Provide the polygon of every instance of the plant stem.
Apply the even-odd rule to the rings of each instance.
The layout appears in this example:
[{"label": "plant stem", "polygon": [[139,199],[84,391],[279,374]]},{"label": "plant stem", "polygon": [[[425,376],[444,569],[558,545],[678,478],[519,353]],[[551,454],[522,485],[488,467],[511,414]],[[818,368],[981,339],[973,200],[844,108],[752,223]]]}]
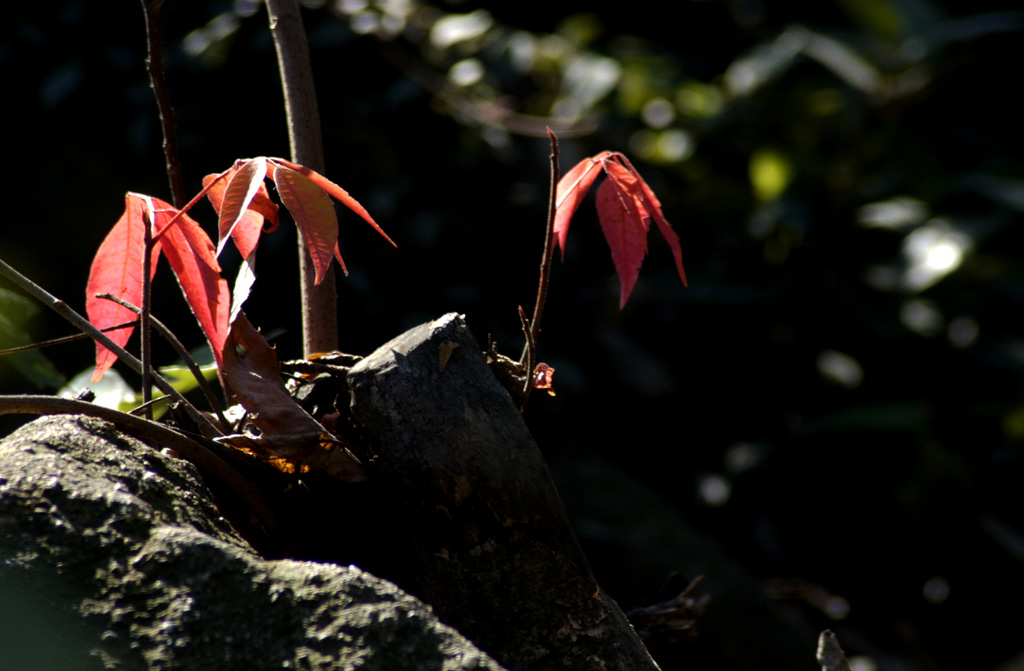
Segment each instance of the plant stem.
[{"label": "plant stem", "polygon": [[519,410],[523,413],[532,390],[533,386],[533,371],[535,363],[535,343],[530,325],[527,321],[525,313],[520,305],[518,311],[526,341],[524,353],[525,360],[521,362],[526,372]]},{"label": "plant stem", "polygon": [[[162,0],[141,0],[146,23],[147,50],[146,67],[157,105],[163,138],[163,148],[167,174],[174,206],[179,209],[187,200],[178,153],[175,118],[166,84],[163,67],[159,22],[159,13]],[[139,324],[141,341],[142,393],[145,418],[152,421],[152,365],[151,348],[152,336],[151,325],[152,299],[151,282],[152,250],[155,244],[152,219],[147,208],[144,217],[145,222],[143,269],[143,290]]]},{"label": "plant stem", "polygon": [[[545,305],[550,279],[550,271],[553,254],[553,232],[556,213],[557,200],[557,187],[560,176],[558,143],[554,132],[548,127],[547,132],[551,146],[550,163],[550,181],[548,207],[548,212],[537,296],[532,319],[530,323],[530,332],[520,362],[525,365],[528,361],[533,359],[533,346],[540,332],[540,321]],[[527,376],[532,375],[532,370],[527,370]]]},{"label": "plant stem", "polygon": [[153,239],[154,243],[158,242],[179,220],[183,216],[197,203],[205,196],[213,186],[225,177],[230,169],[219,174],[195,196],[182,207],[175,206],[178,211],[164,226],[153,234]]},{"label": "plant stem", "polygon": [[[83,333],[80,333],[36,342],[26,345],[8,348],[0,350],[0,356],[39,349],[46,347],[73,342],[89,338],[89,336]],[[103,333],[129,327],[133,327],[137,324],[137,320],[127,322],[102,329]]]},{"label": "plant stem", "polygon": [[[276,48],[287,117],[292,161],[324,174],[325,166],[321,128],[309,50],[300,12],[298,0],[266,0],[271,30]],[[304,355],[308,357],[315,353],[337,350],[338,345],[337,294],[333,264],[329,266],[320,284],[315,285],[315,269],[301,234],[299,238],[299,252]]]},{"label": "plant stem", "polygon": [[152,284],[151,280],[153,240],[153,226],[150,209],[146,207],[143,211],[144,235],[144,249],[142,274],[143,282],[142,304],[139,312],[140,324],[140,354],[142,370],[142,389],[143,405],[145,409],[145,418],[149,420],[153,419],[152,409],[150,405],[152,398],[151,380],[152,374],[152,332],[151,328],[152,296]]},{"label": "plant stem", "polygon": [[173,204],[180,209],[186,198],[180,160],[178,152],[175,117],[167,89],[164,75],[159,24],[159,11],[162,0],[141,0],[146,21],[147,49],[146,66],[158,108],[163,137],[163,148]]}]

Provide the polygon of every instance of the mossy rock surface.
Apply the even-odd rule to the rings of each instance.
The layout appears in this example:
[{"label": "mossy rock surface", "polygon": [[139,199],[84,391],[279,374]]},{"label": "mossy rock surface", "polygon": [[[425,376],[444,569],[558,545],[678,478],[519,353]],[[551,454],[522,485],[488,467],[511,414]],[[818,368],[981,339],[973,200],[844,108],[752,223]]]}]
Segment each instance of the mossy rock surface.
[{"label": "mossy rock surface", "polygon": [[502,669],[457,632],[439,621],[429,607],[390,583],[354,567],[261,558],[220,515],[194,466],[123,434],[104,421],[76,416],[50,416],[33,421],[0,441],[0,624],[0,649],[4,650],[6,668],[59,669]]}]

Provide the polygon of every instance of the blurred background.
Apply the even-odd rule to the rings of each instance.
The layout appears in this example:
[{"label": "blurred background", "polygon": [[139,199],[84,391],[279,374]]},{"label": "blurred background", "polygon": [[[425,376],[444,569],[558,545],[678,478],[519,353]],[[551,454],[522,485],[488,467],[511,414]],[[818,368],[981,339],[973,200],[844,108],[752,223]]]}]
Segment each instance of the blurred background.
[{"label": "blurred background", "polygon": [[[626,610],[670,596],[699,575],[709,602],[693,636],[650,644],[663,669],[813,669],[817,633],[832,628],[858,669],[1024,669],[1020,606],[1024,596],[1024,139],[1011,86],[1019,79],[1024,13],[1013,1],[850,0],[796,5],[758,0],[637,1],[605,7],[577,0],[507,3],[343,0],[306,4],[326,146],[327,175],[363,203],[399,246],[394,250],[352,214],[341,214],[341,247],[351,275],[338,278],[343,351],[364,354],[413,325],[455,310],[465,314],[476,337],[515,357],[523,347],[516,308],[533,309],[549,185],[547,125],[559,133],[563,170],[604,149],[625,152],[657,194],[682,243],[690,287],[681,286],[669,250],[656,230],[631,301],[619,311],[617,280],[590,196],[574,217],[564,261],[556,259],[538,356],[554,367],[557,396],[535,395],[527,415],[602,585]],[[0,228],[0,257],[79,310],[92,254],[122,211],[127,190],[170,200],[155,104],[146,79],[144,22],[139,4],[58,0],[9,7],[0,30],[0,79],[4,92],[4,222]],[[176,111],[187,190],[240,157],[289,155],[274,49],[261,3],[175,0],[161,10],[167,77]],[[257,283],[246,310],[286,357],[300,356],[295,231],[285,223],[260,245]],[[90,365],[92,345],[77,343],[0,361],[0,392],[46,392]],[[69,334],[71,328],[0,283],[1,347]],[[156,312],[191,347],[202,338],[165,265],[157,274]],[[204,202],[192,214],[212,232],[214,213]],[[230,279],[239,261],[230,251],[223,261]]]}]

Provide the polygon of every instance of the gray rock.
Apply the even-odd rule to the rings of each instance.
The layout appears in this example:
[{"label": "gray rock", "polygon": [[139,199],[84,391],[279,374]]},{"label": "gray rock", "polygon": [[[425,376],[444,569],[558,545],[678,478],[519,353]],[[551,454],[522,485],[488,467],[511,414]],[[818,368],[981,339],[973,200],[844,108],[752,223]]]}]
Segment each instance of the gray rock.
[{"label": "gray rock", "polygon": [[286,560],[267,561],[258,556],[221,517],[194,466],[121,434],[105,421],[82,417],[51,416],[29,423],[0,442],[0,670],[79,669],[498,669],[502,668],[454,630],[439,622],[429,607],[390,584],[356,568]]}]

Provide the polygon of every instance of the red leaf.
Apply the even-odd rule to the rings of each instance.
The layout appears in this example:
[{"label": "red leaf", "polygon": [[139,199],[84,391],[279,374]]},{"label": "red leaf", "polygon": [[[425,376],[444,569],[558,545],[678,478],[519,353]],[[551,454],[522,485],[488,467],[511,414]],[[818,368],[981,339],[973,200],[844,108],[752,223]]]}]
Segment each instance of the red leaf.
[{"label": "red leaf", "polygon": [[608,178],[598,189],[597,206],[602,229],[609,244],[621,287],[620,308],[624,306],[634,286],[647,249],[647,235],[652,216],[674,255],[679,276],[685,286],[687,282],[682,260],[682,253],[679,239],[662,213],[660,203],[655,195],[626,157],[620,153],[605,151],[579,163],[559,181],[556,197],[556,213],[553,235],[564,256],[565,242],[570,221],[588,189],[594,184],[599,168],[603,168]]},{"label": "red leaf", "polygon": [[560,179],[556,193],[556,214],[553,233],[564,258],[565,244],[571,218],[581,203],[586,193],[592,186],[599,173],[601,161],[611,153],[606,151],[592,158],[585,159],[579,163]]},{"label": "red leaf", "polygon": [[[217,253],[218,257],[229,232],[243,258],[248,258],[256,247],[266,219],[271,223],[266,232],[274,230],[278,224],[278,205],[271,200],[262,178],[252,179],[259,172],[266,172],[265,159],[261,158],[242,162],[229,170],[226,176],[210,186],[207,196],[220,217],[220,237]],[[218,174],[210,174],[203,179],[204,188],[217,179]],[[244,174],[235,181],[244,168],[249,173],[248,180]],[[257,163],[262,163],[262,171],[258,167]],[[253,187],[255,192],[248,194]]]},{"label": "red leaf", "polygon": [[[182,214],[160,239],[158,245],[174,272],[187,301],[212,348],[218,364],[227,334],[231,299],[227,283],[221,276],[211,240],[192,218]],[[153,198],[153,219],[157,229],[162,229],[178,212],[174,207],[163,201]]]},{"label": "red leaf", "polygon": [[661,204],[653,192],[625,156],[619,154],[618,158],[625,163],[628,170],[635,176],[640,188],[640,196],[649,215],[653,217],[663,237],[669,245],[674,257],[678,273],[684,286],[687,286],[687,280],[682,260],[682,251],[678,236],[664,216],[661,209]]},{"label": "red leaf", "polygon": [[231,296],[232,300],[229,319],[229,323],[233,322],[244,303],[248,298],[251,292],[256,279],[254,268],[255,268],[255,254],[251,254],[250,256],[242,260],[231,291]]},{"label": "red leaf", "polygon": [[329,265],[337,243],[338,223],[333,204],[325,191],[301,173],[286,166],[277,166],[273,173],[273,177],[282,201],[292,215],[308,250],[315,269],[315,283],[320,284]]},{"label": "red leaf", "polygon": [[[101,244],[93,260],[86,291],[86,310],[90,322],[100,330],[136,319],[136,313],[109,300],[96,298],[96,294],[108,293],[137,306],[141,306],[143,287],[142,275],[144,250],[145,221],[144,217],[145,197],[130,193],[126,197],[125,211]],[[117,358],[111,351],[96,343],[96,369],[91,380],[98,381]],[[108,332],[108,336],[121,347],[125,346],[133,331],[133,327],[127,327]],[[159,256],[155,248],[152,255],[151,272],[155,273]]]},{"label": "red leaf", "polygon": [[[257,239],[259,230],[262,226],[262,217],[255,213],[250,213],[249,207],[263,185],[266,174],[266,160],[260,157],[244,161],[233,170],[227,181],[219,213],[219,236],[216,253],[219,257],[225,243],[242,220],[248,216],[248,229],[255,232]],[[242,250],[244,259],[252,249]],[[257,227],[251,226],[255,221],[259,222]]]},{"label": "red leaf", "polygon": [[[633,196],[625,179],[631,177],[622,167],[610,162],[604,166],[609,176],[597,190],[597,206],[600,222],[605,236],[611,250],[612,259],[621,284],[620,308],[624,306],[634,286],[647,249],[646,241],[648,216],[641,208],[637,198]],[[624,175],[616,174],[615,168],[621,171]]]},{"label": "red leaf", "polygon": [[335,241],[334,256],[337,260],[345,275],[348,275],[347,267],[340,253],[340,249],[337,241]]},{"label": "red leaf", "polygon": [[393,246],[397,246],[391,239],[378,225],[362,205],[348,194],[344,189],[313,170],[280,158],[269,158],[271,162],[298,172],[318,186],[335,199],[357,214],[369,224]]}]

